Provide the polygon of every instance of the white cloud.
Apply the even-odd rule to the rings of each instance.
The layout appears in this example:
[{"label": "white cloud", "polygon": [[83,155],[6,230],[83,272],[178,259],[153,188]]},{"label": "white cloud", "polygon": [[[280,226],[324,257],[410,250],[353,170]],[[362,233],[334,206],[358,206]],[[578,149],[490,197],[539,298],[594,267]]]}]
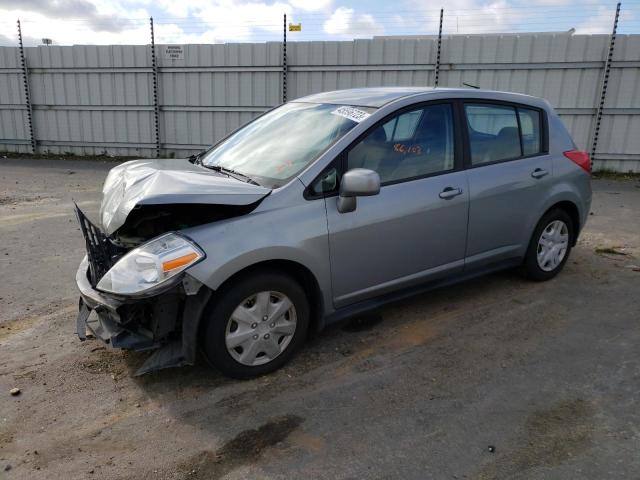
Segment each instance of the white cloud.
[{"label": "white cloud", "polygon": [[[162,0],[154,6],[166,8],[165,13],[156,13],[155,30],[157,43],[217,43],[225,41],[277,40],[283,28],[283,13],[292,14],[293,8],[289,3],[277,2],[270,4],[259,2],[238,3],[232,0],[186,0],[170,2]],[[134,8],[134,6],[144,6],[147,0],[62,0],[57,3],[84,2],[91,14],[91,18],[71,18],[69,13],[55,17],[44,7],[34,6],[33,10],[17,7],[22,0],[7,0],[15,2],[8,9],[0,6],[0,18],[21,18],[23,22],[23,35],[39,39],[24,44],[38,44],[41,37],[53,38],[54,44],[62,45],[75,44],[149,44],[149,12],[143,8]],[[5,27],[5,32],[0,39],[0,43],[15,44],[13,32]],[[107,15],[110,22],[106,30],[103,19]],[[47,0],[28,0],[46,5]]]},{"label": "white cloud", "polygon": [[[50,38],[58,45],[87,44],[146,44],[150,42],[148,20],[130,21],[123,29],[97,30],[101,26],[84,21],[73,21],[46,16],[35,12],[16,10],[6,11],[0,10],[0,17],[7,18],[20,18],[21,22],[23,37],[32,39],[24,42],[26,46],[31,46],[39,44],[41,38]],[[146,11],[140,10],[131,13],[141,18],[149,17]],[[17,41],[17,35],[8,35],[14,46]]]},{"label": "white cloud", "polygon": [[356,14],[354,9],[339,7],[324,24],[324,31],[329,34],[334,35],[347,35],[350,37],[368,37],[384,33],[384,28],[376,22],[374,18],[369,14]]},{"label": "white cloud", "polygon": [[291,15],[292,7],[286,3],[274,3],[269,5],[264,3],[253,3],[236,4],[229,0],[220,0],[212,3],[207,1],[206,5],[195,10],[194,17],[205,23],[211,35],[221,39],[241,41],[249,40],[257,33],[263,32],[276,33],[281,32],[283,27],[283,14]]},{"label": "white cloud", "polygon": [[156,0],[156,5],[169,15],[175,17],[179,17],[183,18],[188,16],[191,10],[191,2],[186,1],[166,0]]},{"label": "white cloud", "polygon": [[574,4],[576,0],[536,0],[531,2],[530,6],[562,6],[567,5]]},{"label": "white cloud", "polygon": [[508,9],[509,3],[505,0],[499,0],[490,4],[482,6],[477,13],[477,15],[466,15],[463,20],[458,20],[457,24],[459,25],[461,33],[479,33],[514,30],[518,23],[523,20],[524,15],[517,10]]},{"label": "white cloud", "polygon": [[326,10],[332,6],[334,0],[289,0],[289,2],[295,9],[299,9],[305,11],[321,11]]},{"label": "white cloud", "polygon": [[[615,16],[615,10],[610,7],[600,6],[596,14],[594,15],[585,22],[576,26],[576,33],[581,34],[586,34],[603,33],[607,34],[611,33]],[[619,23],[631,22],[634,18],[634,15],[632,11],[622,9],[620,14]]]},{"label": "white cloud", "polygon": [[[47,0],[3,0],[0,6],[0,19],[20,19],[25,40],[25,45],[38,45],[41,38],[51,38],[55,44],[67,45],[72,44],[96,44],[149,43],[148,10],[139,7],[147,0],[119,0],[58,0],[54,2]],[[5,29],[10,43],[14,45],[18,35],[13,35],[14,29]],[[8,43],[6,40],[2,39],[3,43]]]}]

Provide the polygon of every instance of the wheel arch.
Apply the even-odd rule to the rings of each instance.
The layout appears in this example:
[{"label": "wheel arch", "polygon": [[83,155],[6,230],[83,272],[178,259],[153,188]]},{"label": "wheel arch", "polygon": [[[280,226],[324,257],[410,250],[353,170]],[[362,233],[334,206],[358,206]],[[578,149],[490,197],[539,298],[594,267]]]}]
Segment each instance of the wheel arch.
[{"label": "wheel arch", "polygon": [[580,221],[580,214],[577,205],[573,202],[569,200],[562,200],[555,203],[545,210],[545,212],[539,218],[543,218],[546,214],[555,209],[559,209],[564,211],[570,216],[572,223],[573,231],[572,246],[575,246],[577,242],[578,234],[581,228]]},{"label": "wheel arch", "polygon": [[[322,328],[325,308],[323,296],[318,280],[311,270],[303,264],[293,260],[285,259],[269,259],[248,265],[236,272],[225,280],[215,289],[209,302],[215,302],[219,294],[232,283],[245,276],[249,276],[261,271],[280,272],[290,276],[299,283],[306,293],[309,302],[310,314],[310,325],[309,332],[315,332]],[[202,325],[202,316],[199,320],[198,332],[200,332]]]}]

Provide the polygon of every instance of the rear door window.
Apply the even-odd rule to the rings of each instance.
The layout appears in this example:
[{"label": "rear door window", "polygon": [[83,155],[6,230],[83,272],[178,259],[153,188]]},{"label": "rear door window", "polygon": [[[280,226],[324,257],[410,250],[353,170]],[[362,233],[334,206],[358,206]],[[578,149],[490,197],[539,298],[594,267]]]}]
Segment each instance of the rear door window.
[{"label": "rear door window", "polygon": [[522,156],[517,115],[515,107],[479,104],[465,104],[465,111],[468,127],[471,156],[471,164],[475,165],[517,158]]},{"label": "rear door window", "polygon": [[477,165],[502,161],[540,154],[543,150],[542,141],[542,127],[541,112],[536,109],[509,105],[475,104],[469,103],[464,106],[467,124],[472,165]]}]

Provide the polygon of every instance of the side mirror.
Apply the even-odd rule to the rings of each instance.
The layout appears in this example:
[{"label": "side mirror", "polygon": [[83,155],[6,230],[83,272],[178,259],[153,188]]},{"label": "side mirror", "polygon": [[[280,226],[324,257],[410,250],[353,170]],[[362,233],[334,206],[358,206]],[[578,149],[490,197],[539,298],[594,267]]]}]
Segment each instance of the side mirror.
[{"label": "side mirror", "polygon": [[368,196],[377,195],[380,190],[380,178],[377,172],[368,169],[356,168],[348,171],[344,174],[341,180],[339,192],[339,196],[337,200],[337,208],[340,213],[347,213],[356,210],[356,196]]}]

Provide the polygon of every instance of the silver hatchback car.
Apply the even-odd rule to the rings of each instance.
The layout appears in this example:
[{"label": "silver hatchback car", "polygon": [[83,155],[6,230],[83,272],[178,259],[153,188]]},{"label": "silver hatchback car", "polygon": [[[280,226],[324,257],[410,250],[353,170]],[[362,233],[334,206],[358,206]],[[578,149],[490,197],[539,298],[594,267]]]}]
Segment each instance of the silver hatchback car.
[{"label": "silver hatchback car", "polygon": [[589,155],[578,150],[560,119],[545,100],[518,94],[466,89],[366,88],[316,94],[273,108],[207,150],[188,159],[128,161],[112,169],[105,182],[99,220],[92,222],[76,207],[88,251],[75,277],[81,294],[77,330],[83,340],[88,332],[117,348],[154,351],[137,373],[193,363],[200,348],[208,362],[230,377],[247,378],[270,372],[288,361],[310,331],[402,297],[496,270],[518,266],[533,280],[549,280],[562,269],[588,216],[591,199]]}]

